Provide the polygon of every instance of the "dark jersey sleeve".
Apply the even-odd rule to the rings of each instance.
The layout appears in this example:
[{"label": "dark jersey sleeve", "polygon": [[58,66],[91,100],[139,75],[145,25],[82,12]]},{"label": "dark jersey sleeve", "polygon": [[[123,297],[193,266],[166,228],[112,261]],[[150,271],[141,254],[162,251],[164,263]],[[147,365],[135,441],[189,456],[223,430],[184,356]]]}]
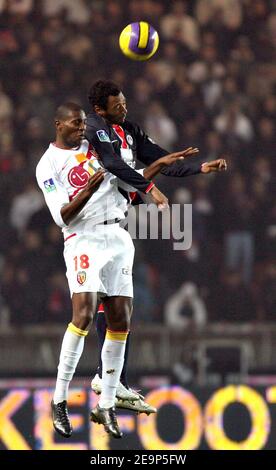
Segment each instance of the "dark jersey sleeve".
[{"label": "dark jersey sleeve", "polygon": [[[137,145],[137,159],[139,160],[147,166],[162,157],[171,153],[159,146],[149,138],[145,132],[137,125],[127,121],[124,126],[135,138]],[[192,156],[184,161],[180,161],[173,164],[172,165],[161,170],[161,174],[168,176],[178,177],[182,177],[197,174],[201,172],[202,159]]]},{"label": "dark jersey sleeve", "polygon": [[87,116],[86,129],[85,135],[87,139],[93,146],[98,154],[101,161],[105,169],[113,174],[136,189],[144,193],[149,192],[153,185],[153,183],[145,178],[130,167],[129,167],[115,151],[112,144],[110,134],[110,129],[103,119],[95,113],[92,113]]}]

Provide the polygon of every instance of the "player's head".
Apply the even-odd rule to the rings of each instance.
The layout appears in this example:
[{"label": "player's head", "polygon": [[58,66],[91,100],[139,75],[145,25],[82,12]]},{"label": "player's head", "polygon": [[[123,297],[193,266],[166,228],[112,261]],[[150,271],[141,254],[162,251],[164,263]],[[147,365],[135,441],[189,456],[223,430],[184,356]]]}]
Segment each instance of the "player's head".
[{"label": "player's head", "polygon": [[67,102],[59,106],[56,111],[55,118],[55,122],[57,138],[62,145],[67,148],[71,148],[76,147],[80,145],[84,137],[86,117],[85,113],[81,107],[77,104],[71,102]]},{"label": "player's head", "polygon": [[94,111],[105,119],[112,124],[122,124],[125,120],[127,113],[126,100],[121,90],[114,82],[106,80],[99,80],[94,83],[90,89],[88,98],[91,105]]}]

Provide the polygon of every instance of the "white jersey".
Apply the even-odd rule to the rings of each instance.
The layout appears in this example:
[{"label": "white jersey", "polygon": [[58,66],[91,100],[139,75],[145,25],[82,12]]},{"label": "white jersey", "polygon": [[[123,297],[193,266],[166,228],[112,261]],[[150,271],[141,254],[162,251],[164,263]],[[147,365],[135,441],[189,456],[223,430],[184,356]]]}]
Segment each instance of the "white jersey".
[{"label": "white jersey", "polygon": [[126,199],[122,196],[118,190],[118,178],[109,172],[105,173],[104,179],[99,188],[91,197],[76,217],[72,220],[68,227],[64,222],[61,216],[61,208],[72,200],[86,185],[90,176],[102,167],[95,153],[87,140],[84,140],[79,148],[67,150],[61,149],[51,144],[38,163],[36,170],[36,176],[38,184],[44,195],[48,207],[56,224],[61,227],[65,238],[70,237],[73,233],[84,234],[91,232],[91,227],[106,220],[115,219],[124,219],[127,206]]}]

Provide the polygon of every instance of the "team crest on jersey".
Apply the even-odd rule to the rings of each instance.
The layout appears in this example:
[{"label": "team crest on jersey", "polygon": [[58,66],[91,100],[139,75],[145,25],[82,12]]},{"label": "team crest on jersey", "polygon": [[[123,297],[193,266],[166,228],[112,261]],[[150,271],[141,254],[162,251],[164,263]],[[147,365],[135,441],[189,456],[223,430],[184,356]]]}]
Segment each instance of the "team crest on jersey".
[{"label": "team crest on jersey", "polygon": [[79,271],[77,274],[77,280],[80,285],[83,285],[85,283],[86,279],[86,272],[84,271]]},{"label": "team crest on jersey", "polygon": [[96,132],[98,137],[101,142],[110,142],[110,139],[106,131],[104,130],[100,130]]},{"label": "team crest on jersey", "polygon": [[126,139],[129,145],[132,146],[133,144],[133,139],[131,135],[127,134],[126,137]]},{"label": "team crest on jersey", "polygon": [[51,192],[52,191],[56,190],[56,187],[54,182],[52,178],[49,179],[43,182],[44,186],[44,187],[47,193]]}]

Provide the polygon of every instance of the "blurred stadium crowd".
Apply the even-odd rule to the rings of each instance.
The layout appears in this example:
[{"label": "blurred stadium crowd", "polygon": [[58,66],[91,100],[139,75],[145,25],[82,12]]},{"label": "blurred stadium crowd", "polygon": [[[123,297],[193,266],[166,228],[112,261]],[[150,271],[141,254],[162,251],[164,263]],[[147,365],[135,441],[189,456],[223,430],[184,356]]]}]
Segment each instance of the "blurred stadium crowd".
[{"label": "blurred stadium crowd", "polygon": [[[22,325],[28,323],[63,323],[69,319],[71,306],[62,255],[63,243],[59,228],[52,222],[35,181],[34,170],[37,162],[54,136],[53,116],[56,106],[65,100],[76,101],[88,109],[87,90],[94,80],[101,77],[112,79],[120,84],[128,100],[129,119],[136,121],[161,145],[169,150],[192,146],[199,147],[203,161],[224,156],[228,162],[229,172],[219,175],[190,177],[182,180],[160,177],[159,185],[174,203],[193,203],[193,245],[189,251],[173,251],[171,240],[136,240],[135,287],[135,321],[164,323],[178,328],[193,324],[203,328],[206,322],[270,322],[276,320],[276,138],[276,0],[196,0],[192,1],[134,0],[0,0],[0,224],[0,267],[1,273],[0,324]],[[126,24],[138,20],[149,21],[160,33],[160,47],[155,57],[146,63],[131,62],[122,55],[118,46],[118,35]]]}]

